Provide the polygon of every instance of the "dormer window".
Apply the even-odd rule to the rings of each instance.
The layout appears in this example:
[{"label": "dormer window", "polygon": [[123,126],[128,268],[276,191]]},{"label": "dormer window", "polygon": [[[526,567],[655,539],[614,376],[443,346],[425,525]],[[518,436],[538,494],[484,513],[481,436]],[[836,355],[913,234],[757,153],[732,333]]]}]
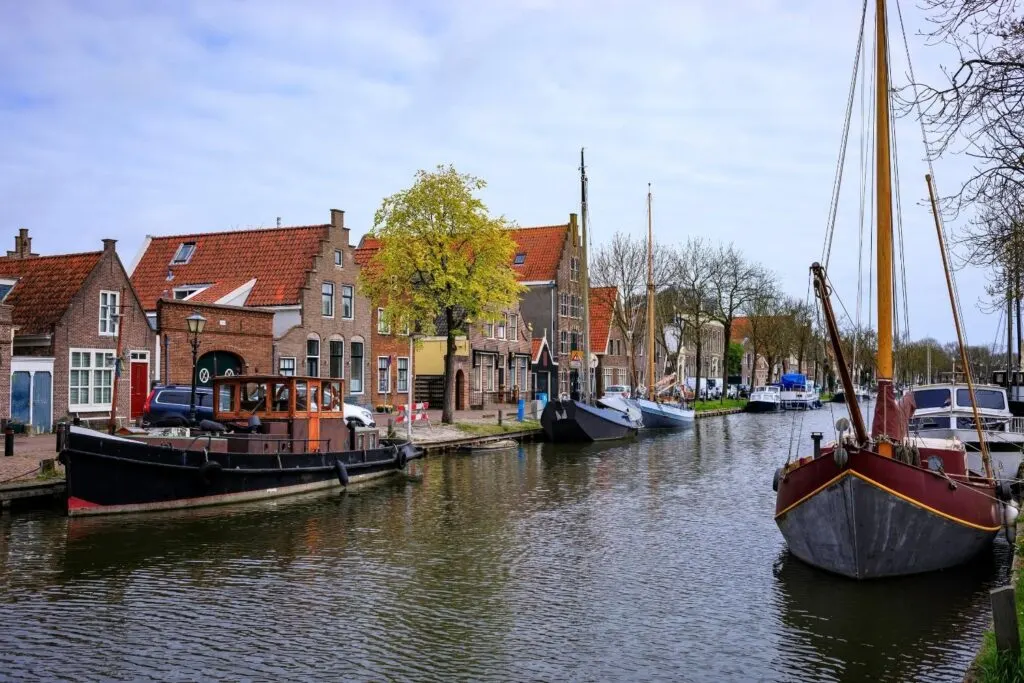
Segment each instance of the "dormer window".
[{"label": "dormer window", "polygon": [[0,279],[0,302],[4,301],[17,282],[17,279]]},{"label": "dormer window", "polygon": [[524,253],[516,253],[514,260],[514,265],[521,265],[525,262],[526,254]]},{"label": "dormer window", "polygon": [[171,263],[174,265],[187,264],[190,260],[195,250],[196,246],[196,242],[183,242],[179,247],[174,256]]}]

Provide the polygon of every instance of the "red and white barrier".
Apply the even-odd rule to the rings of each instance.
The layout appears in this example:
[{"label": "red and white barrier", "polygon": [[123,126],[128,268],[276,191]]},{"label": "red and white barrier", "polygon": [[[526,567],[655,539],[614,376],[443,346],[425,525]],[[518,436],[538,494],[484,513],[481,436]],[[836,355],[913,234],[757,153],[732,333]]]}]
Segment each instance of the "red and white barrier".
[{"label": "red and white barrier", "polygon": [[403,405],[397,407],[396,419],[396,423],[400,424],[409,421],[414,422],[424,420],[429,423],[429,418],[427,412],[429,408],[429,403],[424,402],[420,403],[412,403],[411,415],[407,406]]}]

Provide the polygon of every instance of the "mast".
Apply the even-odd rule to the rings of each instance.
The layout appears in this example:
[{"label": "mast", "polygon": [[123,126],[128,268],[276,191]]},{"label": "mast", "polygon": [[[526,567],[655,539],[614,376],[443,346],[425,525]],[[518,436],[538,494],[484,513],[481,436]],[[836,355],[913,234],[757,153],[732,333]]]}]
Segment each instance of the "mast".
[{"label": "mast", "polygon": [[652,216],[652,196],[649,182],[647,195],[648,223],[648,234],[647,249],[648,271],[647,292],[648,372],[649,400],[657,401],[655,387],[655,288],[653,270],[653,239]]},{"label": "mast", "polygon": [[1007,333],[1006,366],[1005,385],[1008,396],[1011,392],[1013,366],[1013,354],[1014,332],[1013,322],[1014,316],[1011,269],[1007,265],[1006,272],[1006,283],[1007,291],[1006,295],[1007,315]]},{"label": "mast", "polygon": [[583,386],[581,394],[584,401],[589,401],[590,388],[590,349],[589,326],[589,283],[587,241],[587,190],[588,180],[586,174],[583,148],[581,148],[580,159],[581,185],[581,252],[580,277],[582,284],[583,316],[583,357],[582,366]]},{"label": "mast", "polygon": [[[877,327],[878,331],[877,376],[879,399],[878,407],[882,408],[889,404],[883,398],[891,394],[893,375],[893,353],[892,208],[891,185],[889,79],[886,10],[885,0],[876,1],[876,153],[877,297]],[[892,445],[883,441],[879,445],[880,455],[892,456]],[[884,418],[880,423],[884,427],[887,422]]]}]

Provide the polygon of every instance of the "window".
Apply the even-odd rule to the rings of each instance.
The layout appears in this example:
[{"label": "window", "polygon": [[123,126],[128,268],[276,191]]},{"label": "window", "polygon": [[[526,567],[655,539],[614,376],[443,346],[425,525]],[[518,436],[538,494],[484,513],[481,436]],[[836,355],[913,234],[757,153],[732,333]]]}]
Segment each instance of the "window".
[{"label": "window", "polygon": [[306,366],[306,375],[312,377],[319,377],[320,340],[316,337],[307,339]]},{"label": "window", "polygon": [[330,363],[329,374],[331,378],[340,378],[344,377],[343,364],[343,358],[344,340],[331,340],[329,343]]},{"label": "window", "polygon": [[0,279],[0,302],[4,301],[6,297],[13,288],[18,281],[14,279]]},{"label": "window", "polygon": [[382,335],[390,335],[390,326],[385,316],[385,308],[377,308],[378,324],[378,333]]},{"label": "window", "polygon": [[559,354],[567,354],[569,351],[568,332],[564,330],[560,332],[559,343]]},{"label": "window", "polygon": [[520,356],[515,356],[512,362],[512,372],[511,381],[513,387],[517,387],[522,391],[527,390],[528,359]]},{"label": "window", "polygon": [[579,258],[575,257],[570,257],[570,280],[573,282],[578,282],[580,275],[580,262]]},{"label": "window", "polygon": [[402,392],[408,392],[409,384],[409,358],[401,357],[397,359],[397,391]]},{"label": "window", "polygon": [[345,319],[353,319],[354,314],[353,303],[353,287],[350,285],[341,285],[342,303],[342,317]]},{"label": "window", "polygon": [[497,339],[506,339],[506,324],[505,320],[500,320],[497,324]]},{"label": "window", "polygon": [[386,394],[390,393],[390,359],[386,356],[380,356],[378,359],[377,371],[378,375],[378,393],[382,394]]},{"label": "window", "polygon": [[570,330],[569,336],[570,350],[576,350],[580,348],[579,339],[579,334],[577,330]]},{"label": "window", "polygon": [[484,336],[489,339],[494,339],[495,337],[494,325],[491,321],[484,324]]},{"label": "window", "polygon": [[281,357],[279,360],[279,374],[285,376],[295,376],[296,362],[295,357]]},{"label": "window", "polygon": [[335,266],[339,267],[343,267],[343,252],[340,250],[334,250],[334,262]]},{"label": "window", "polygon": [[111,291],[100,291],[99,318],[99,334],[105,336],[116,336],[118,331],[119,324],[118,320],[119,312],[119,293]]},{"label": "window", "polygon": [[568,295],[563,293],[559,295],[559,315],[564,316],[569,316],[568,303],[569,299]]},{"label": "window", "polygon": [[363,343],[360,341],[352,341],[350,349],[351,375],[349,383],[351,393],[356,394],[363,394]]},{"label": "window", "polygon": [[173,289],[173,298],[176,300],[184,300],[201,291],[207,288],[209,285],[204,285],[200,286],[188,286],[178,287]]},{"label": "window", "polygon": [[605,368],[603,371],[603,381],[605,390],[607,391],[607,388],[614,385],[613,379],[612,368]]},{"label": "window", "polygon": [[195,250],[196,246],[196,242],[186,242],[181,243],[172,260],[172,265],[179,264],[185,264],[189,262]]},{"label": "window", "polygon": [[105,410],[111,407],[115,363],[113,351],[82,349],[70,349],[69,397],[69,406],[78,410]]},{"label": "window", "polygon": [[525,262],[526,254],[524,253],[516,253],[514,260],[514,265],[521,265]]},{"label": "window", "polygon": [[518,341],[518,316],[515,314],[509,314],[508,319],[508,339],[512,341]]},{"label": "window", "polygon": [[330,282],[323,282],[321,290],[322,300],[322,316],[325,317],[330,318],[334,317],[334,284]]},{"label": "window", "polygon": [[481,356],[480,361],[482,380],[482,391],[487,392],[494,392],[494,375],[497,358],[494,355],[486,354]]}]

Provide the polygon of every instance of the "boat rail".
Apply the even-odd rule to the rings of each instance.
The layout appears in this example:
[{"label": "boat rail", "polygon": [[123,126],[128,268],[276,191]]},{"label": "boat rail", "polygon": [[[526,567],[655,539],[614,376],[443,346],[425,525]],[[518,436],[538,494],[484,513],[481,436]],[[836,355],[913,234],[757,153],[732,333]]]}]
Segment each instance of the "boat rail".
[{"label": "boat rail", "polygon": [[1009,419],[1008,427],[1008,431],[1015,433],[1024,433],[1024,417],[1013,417]]}]

